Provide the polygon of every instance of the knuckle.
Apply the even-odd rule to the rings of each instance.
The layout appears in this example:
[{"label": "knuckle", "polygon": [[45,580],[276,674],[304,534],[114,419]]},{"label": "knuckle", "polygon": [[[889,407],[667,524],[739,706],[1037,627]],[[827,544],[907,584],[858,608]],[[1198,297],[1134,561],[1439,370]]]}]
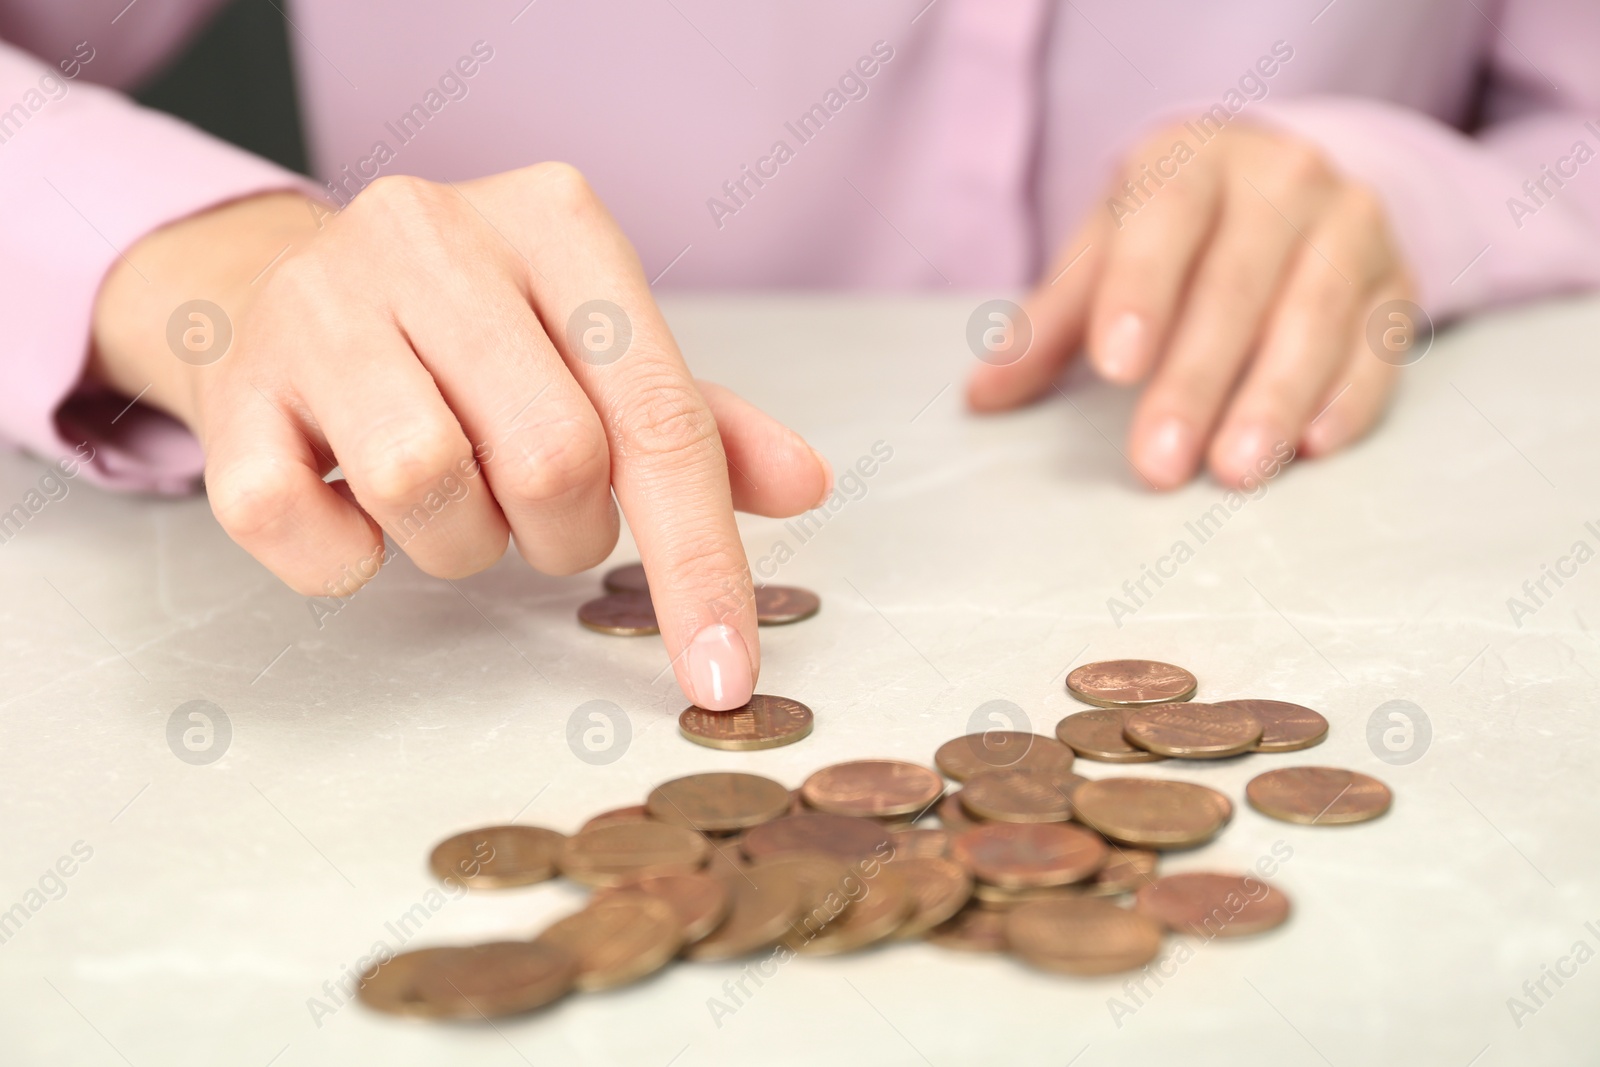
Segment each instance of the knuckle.
[{"label": "knuckle", "polygon": [[625,457],[686,460],[703,456],[708,448],[720,453],[720,437],[713,417],[687,379],[659,372],[639,376],[631,385],[631,401],[619,405],[613,417],[612,437],[619,442],[619,450]]},{"label": "knuckle", "polygon": [[370,431],[363,443],[361,452],[351,465],[351,473],[359,482],[376,506],[392,509],[412,505],[442,484],[446,475],[470,454],[458,432],[437,420],[417,419],[407,424],[393,423]]},{"label": "knuckle", "polygon": [[559,215],[580,215],[592,211],[599,201],[589,182],[578,168],[568,163],[553,161],[538,164],[529,169],[530,179],[541,200]]},{"label": "knuckle", "polygon": [[610,482],[610,454],[605,438],[596,420],[574,418],[568,420],[543,424],[525,431],[515,459],[504,460],[495,477],[497,495],[504,495],[514,502],[531,505],[548,504]]},{"label": "knuckle", "polygon": [[1265,169],[1264,182],[1278,194],[1288,194],[1325,183],[1331,175],[1321,151],[1314,145],[1303,141],[1291,139],[1279,142],[1271,153]]},{"label": "knuckle", "polygon": [[263,456],[234,464],[223,470],[206,474],[206,491],[211,508],[219,524],[234,540],[245,546],[269,534],[292,513],[299,482],[291,461],[276,457]]},{"label": "knuckle", "polygon": [[450,206],[439,185],[410,175],[392,175],[377,178],[354,199],[344,213],[362,229],[381,234],[390,234],[411,245],[446,244],[446,235],[450,228],[448,220]]}]

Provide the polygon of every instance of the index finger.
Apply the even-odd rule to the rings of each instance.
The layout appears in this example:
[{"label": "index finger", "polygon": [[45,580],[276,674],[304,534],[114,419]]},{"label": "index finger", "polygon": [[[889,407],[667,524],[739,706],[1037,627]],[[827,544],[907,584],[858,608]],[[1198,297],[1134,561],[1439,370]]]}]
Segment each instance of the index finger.
[{"label": "index finger", "polygon": [[697,706],[727,711],[749,702],[760,662],[752,582],[735,520],[725,455],[715,420],[695,384],[653,297],[636,253],[584,179],[569,166],[545,164],[502,178],[463,187],[463,195],[474,197],[479,189],[493,199],[481,209],[497,220],[517,218],[522,232],[510,234],[528,261],[528,297],[567,366],[600,415],[612,457],[611,481],[640,551],[658,621],[679,685]]}]

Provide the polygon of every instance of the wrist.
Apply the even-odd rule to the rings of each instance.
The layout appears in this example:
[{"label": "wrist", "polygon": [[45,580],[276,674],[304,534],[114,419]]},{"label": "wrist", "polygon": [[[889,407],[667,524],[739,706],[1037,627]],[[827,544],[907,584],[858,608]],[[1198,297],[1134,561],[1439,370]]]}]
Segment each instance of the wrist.
[{"label": "wrist", "polygon": [[217,363],[237,339],[233,335],[251,304],[259,277],[292,247],[309,241],[319,228],[309,200],[296,193],[271,193],[226,204],[162,227],[133,244],[108,273],[94,303],[89,378],[166,412],[198,432],[201,391]]}]

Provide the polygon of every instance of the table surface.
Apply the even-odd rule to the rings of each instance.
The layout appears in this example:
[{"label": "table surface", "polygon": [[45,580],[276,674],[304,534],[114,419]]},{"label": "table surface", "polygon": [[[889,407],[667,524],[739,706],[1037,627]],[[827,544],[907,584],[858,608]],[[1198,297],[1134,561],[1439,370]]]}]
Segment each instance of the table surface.
[{"label": "table surface", "polygon": [[[807,435],[842,471],[877,448],[893,453],[808,540],[777,520],[741,517],[751,561],[783,556],[775,579],[818,591],[825,605],[815,620],[765,632],[761,691],[800,698],[817,712],[813,736],[778,751],[724,754],[685,742],[672,721],[682,706],[656,640],[597,636],[573,620],[598,574],[550,579],[512,558],[453,587],[398,561],[333,617],[318,616],[220,533],[203,499],[122,498],[76,482],[0,548],[5,678],[0,695],[0,791],[6,810],[0,901],[13,920],[0,951],[0,1022],[9,1064],[431,1064],[1127,1064],[1550,1064],[1594,1062],[1600,1036],[1600,860],[1595,775],[1600,749],[1598,565],[1576,564],[1575,542],[1600,548],[1600,473],[1594,464],[1600,301],[1569,301],[1488,317],[1447,332],[1405,380],[1382,430],[1341,457],[1294,467],[1237,505],[1205,479],[1172,495],[1144,491],[1119,453],[1133,394],[1077,377],[1048,402],[1006,417],[974,418],[961,408],[965,320],[978,298],[938,299],[676,299],[667,313],[697,373],[733,386]],[[1166,946],[1161,984],[1045,976],[1005,957],[966,956],[914,942],[843,959],[791,961],[727,1015],[710,1006],[744,965],[680,965],[639,985],[490,1026],[419,1025],[344,1005],[337,984],[348,965],[375,949],[523,936],[578,905],[582,893],[555,882],[508,892],[440,896],[423,863],[432,844],[457,830],[517,818],[572,832],[593,812],[639,802],[655,782],[706,769],[749,769],[795,785],[818,766],[860,757],[926,761],[989,700],[1012,700],[1042,734],[1077,706],[1062,689],[1069,665],[1130,655],[1182,663],[1200,678],[1199,698],[1273,697],[1319,707],[1333,724],[1325,745],[1305,753],[1134,769],[1214,785],[1236,800],[1235,820],[1210,847],[1169,857],[1164,869],[1239,869],[1287,850],[1275,881],[1295,902],[1288,926],[1256,939]],[[1265,769],[1305,762],[1350,767],[1385,779],[1397,797],[1387,817],[1355,828],[1309,828],[1270,821],[1243,804],[1244,783]],[[568,718],[591,699],[624,708],[632,738],[615,762],[591,766],[568,748]],[[206,766],[180,761],[168,740],[169,718],[191,699],[220,706],[232,731],[223,756]],[[1113,620],[1107,601],[1184,539],[1195,551],[1134,614]],[[1368,723],[1392,699],[1415,704],[1411,763],[1389,764]],[[22,501],[44,468],[0,456],[0,501]],[[1556,566],[1578,573],[1532,603],[1522,585]],[[1189,527],[1221,502],[1226,516],[1202,544]]]}]

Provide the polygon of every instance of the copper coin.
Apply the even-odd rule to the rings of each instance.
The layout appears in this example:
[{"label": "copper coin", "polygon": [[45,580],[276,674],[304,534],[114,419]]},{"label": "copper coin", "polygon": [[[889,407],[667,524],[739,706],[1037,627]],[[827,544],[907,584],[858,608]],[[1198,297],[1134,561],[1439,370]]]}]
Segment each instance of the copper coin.
[{"label": "copper coin", "polygon": [[1209,840],[1227,823],[1232,807],[1226,797],[1207,787],[1187,782],[1154,779],[1110,778],[1087,782],[1074,793],[1075,818],[1115,842],[1150,849],[1189,848]]},{"label": "copper coin", "polygon": [[868,819],[824,813],[803,813],[782,817],[753,828],[744,835],[741,845],[744,854],[753,861],[800,853],[815,853],[851,863],[871,857],[882,859],[890,854],[889,831]]},{"label": "copper coin", "polygon": [[[434,1006],[423,1000],[417,990],[417,982],[420,975],[451,954],[463,951],[455,947],[433,947],[403,952],[380,964],[369,974],[361,975],[357,993],[358,999],[369,1008],[391,1014],[424,1017],[434,1014]],[[575,962],[572,968],[575,975]]]},{"label": "copper coin", "polygon": [[1309,825],[1351,824],[1375,819],[1390,809],[1393,794],[1384,783],[1373,777],[1353,771],[1328,767],[1291,767],[1267,772],[1251,780],[1245,791],[1250,805],[1266,815],[1283,821]]},{"label": "copper coin", "polygon": [[683,929],[685,944],[693,943],[705,937],[725,919],[731,906],[731,893],[723,880],[709,873],[703,872],[648,877],[597,891],[592,900],[598,902],[612,895],[633,892],[645,893],[661,900],[670,907]]},{"label": "copper coin", "polygon": [[1135,747],[1124,737],[1123,729],[1128,711],[1119,707],[1078,712],[1063,718],[1056,727],[1056,736],[1082,758],[1101,762],[1122,763],[1158,762],[1166,757]]},{"label": "copper coin", "polygon": [[1067,676],[1066,688],[1075,697],[1083,702],[1102,707],[1126,707],[1151,705],[1186,700],[1193,696],[1197,687],[1196,677],[1183,668],[1157,661],[1141,660],[1115,660],[1088,664],[1078,667]]},{"label": "copper coin", "polygon": [[656,787],[648,796],[646,805],[652,816],[664,822],[710,832],[723,832],[743,829],[785,815],[789,806],[789,789],[765,776],[735,772],[708,772],[674,779]]},{"label": "copper coin", "polygon": [[948,829],[924,828],[892,831],[890,835],[890,842],[893,849],[892,860],[938,858],[946,858],[952,834]]},{"label": "copper coin", "polygon": [[888,866],[903,879],[909,889],[913,904],[911,912],[892,936],[898,940],[919,937],[953,917],[971,898],[975,881],[966,869],[951,859],[940,857],[897,857]]},{"label": "copper coin", "polygon": [[808,590],[784,586],[756,585],[754,593],[758,625],[784,625],[804,620],[818,613],[820,609],[820,598]]},{"label": "copper coin", "polygon": [[1071,884],[1089,878],[1103,866],[1109,854],[1108,845],[1096,834],[1077,826],[1056,823],[1042,824],[989,823],[962,833],[952,843],[952,856],[982,881],[1008,888]]},{"label": "copper coin", "polygon": [[920,813],[932,805],[943,793],[943,781],[937,773],[925,767],[906,762],[890,760],[859,760],[826,767],[812,774],[801,786],[801,794],[807,805],[816,810],[835,814],[865,817],[886,817]]},{"label": "copper coin", "polygon": [[974,818],[965,808],[961,801],[961,789],[946,795],[938,805],[936,811],[942,827],[953,835],[971,829],[980,824],[981,820]]},{"label": "copper coin", "polygon": [[649,594],[648,585],[645,571],[642,563],[633,563],[615,568],[605,574],[602,581],[603,587],[608,593],[630,593]]},{"label": "copper coin", "polygon": [[1135,896],[1135,910],[1177,932],[1206,939],[1254,934],[1281,925],[1289,916],[1290,904],[1283,892],[1254,876],[1198,872],[1187,872],[1163,877],[1141,888]]},{"label": "copper coin", "polygon": [[1237,706],[1228,707],[1198,702],[1180,702],[1143,707],[1129,712],[1124,721],[1124,737],[1134,745],[1159,754],[1181,759],[1214,759],[1237,755],[1252,749],[1262,737],[1263,725],[1251,712]]},{"label": "copper coin", "polygon": [[580,623],[590,629],[601,633],[623,636],[640,636],[658,634],[659,629],[651,598],[645,593],[611,593],[580,605],[578,613]]},{"label": "copper coin", "polygon": [[556,872],[556,859],[566,837],[555,831],[531,825],[501,825],[470,830],[447,839],[436,846],[430,856],[429,865],[436,877],[447,882],[459,882],[471,888],[500,888],[533,884],[553,877]]},{"label": "copper coin", "polygon": [[1159,861],[1159,853],[1150,850],[1118,846],[1114,846],[1106,865],[1083,887],[1089,895],[1111,895],[1134,891],[1153,880]]},{"label": "copper coin", "polygon": [[951,919],[929,931],[925,936],[926,940],[945,948],[968,952],[1001,953],[1007,950],[1004,928],[1004,914],[969,905]]},{"label": "copper coin", "polygon": [[1104,900],[1089,898],[1041,900],[1021,905],[1006,915],[1005,937],[1014,954],[1040,969],[1082,976],[1103,975],[1136,969],[1153,960],[1161,948],[1162,930],[1158,922]]},{"label": "copper coin", "polygon": [[632,805],[603,812],[591,818],[580,827],[580,832],[602,826],[613,825],[625,822],[645,822],[654,821],[645,805]]},{"label": "copper coin", "polygon": [[591,886],[608,886],[639,878],[659,875],[692,873],[704,866],[711,848],[704,836],[686,828],[652,821],[614,824],[583,831],[565,841],[558,860],[560,869],[567,877]]},{"label": "copper coin", "polygon": [[951,740],[940,747],[935,754],[935,763],[946,776],[963,782],[974,775],[985,771],[1015,768],[1049,770],[1070,767],[1073,757],[1072,751],[1059,741],[1027,732],[991,730],[967,735]]},{"label": "copper coin", "polygon": [[702,940],[688,946],[682,954],[689,960],[714,961],[732,959],[774,945],[786,934],[801,910],[802,897],[800,885],[791,879],[771,877],[753,881],[741,868],[721,876],[732,895],[732,904],[728,915],[721,925]]},{"label": "copper coin", "polygon": [[786,698],[757,694],[743,707],[727,711],[708,711],[692,705],[682,712],[679,719],[681,733],[689,740],[705,746],[724,750],[747,751],[774,748],[800,741],[812,731],[814,719],[811,709],[799,702]]},{"label": "copper coin", "polygon": [[839,915],[816,932],[792,930],[783,943],[798,954],[821,956],[835,955],[858,950],[887,938],[900,927],[913,910],[915,901],[906,883],[890,864],[868,863],[852,869],[842,882],[847,904]]},{"label": "copper coin", "polygon": [[1020,823],[1064,822],[1072,816],[1070,796],[1077,784],[1086,780],[1067,771],[1050,772],[1027,769],[1009,769],[981,773],[968,780],[960,792],[961,804],[971,815],[985,820]]},{"label": "copper coin", "polygon": [[579,967],[574,986],[581,991],[598,991],[628,984],[660,969],[678,954],[685,941],[685,931],[673,908],[664,900],[650,894],[628,890],[595,897],[586,908],[551,925],[535,938],[535,943],[556,945],[578,960]]},{"label": "copper coin", "polygon": [[1320,713],[1302,705],[1275,700],[1255,699],[1243,699],[1215,702],[1215,707],[1238,707],[1256,716],[1263,726],[1262,738],[1252,749],[1258,752],[1281,752],[1301,750],[1314,746],[1325,740],[1329,730],[1329,723]]},{"label": "copper coin", "polygon": [[[468,947],[431,950],[415,969],[406,1013],[441,1019],[475,1020],[532,1011],[562,997],[574,987],[578,961],[557,947],[518,941],[489,943]],[[385,968],[392,967],[410,953],[394,959]]]},{"label": "copper coin", "polygon": [[842,860],[814,853],[797,853],[769,858],[749,865],[744,872],[755,882],[775,878],[794,883],[800,890],[800,907],[792,925],[797,929],[814,934],[838,917],[849,903],[844,891],[845,882],[852,869]]},{"label": "copper coin", "polygon": [[1005,910],[1036,900],[1083,896],[1086,891],[1079,885],[1012,888],[995,886],[985,882],[975,882],[973,898],[980,906],[989,909]]}]

